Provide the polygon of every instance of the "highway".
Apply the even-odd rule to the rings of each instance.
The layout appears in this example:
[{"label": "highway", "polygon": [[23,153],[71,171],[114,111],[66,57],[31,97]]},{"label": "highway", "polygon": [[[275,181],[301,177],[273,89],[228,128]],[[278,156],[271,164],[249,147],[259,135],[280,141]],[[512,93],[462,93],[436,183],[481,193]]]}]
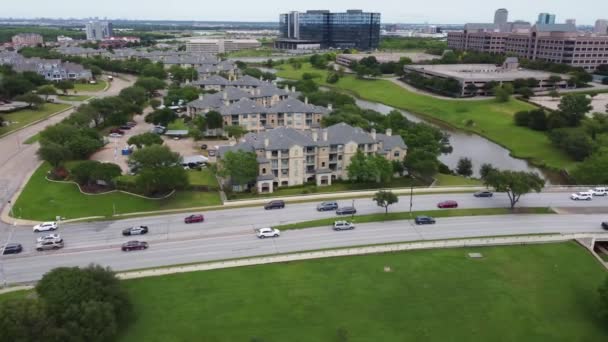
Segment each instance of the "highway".
[{"label": "highway", "polygon": [[[334,212],[319,212],[315,210],[316,203],[288,204],[285,209],[266,211],[261,207],[220,210],[204,212],[206,222],[186,225],[182,222],[186,214],[178,214],[125,220],[61,225],[58,231],[66,241],[66,247],[58,251],[38,252],[34,250],[35,239],[44,233],[34,234],[31,227],[13,227],[0,233],[0,241],[20,242],[24,245],[24,252],[19,255],[2,257],[3,262],[0,271],[0,281],[10,283],[24,282],[37,280],[50,269],[61,266],[82,266],[94,262],[120,270],[124,270],[196,262],[336,247],[419,240],[538,233],[561,233],[602,231],[599,223],[608,215],[520,215],[452,218],[438,219],[438,225],[432,226],[412,227],[409,221],[361,224],[354,231],[336,232],[327,227],[285,231],[280,238],[260,240],[255,237],[254,229],[263,227],[336,216]],[[507,207],[509,202],[505,194],[496,194],[494,198],[476,198],[469,194],[414,195],[413,210],[434,210],[438,202],[449,199],[458,201],[460,208],[486,208]],[[608,198],[596,198],[592,201],[575,202],[569,199],[569,193],[542,193],[523,196],[518,207],[607,207]],[[133,239],[148,241],[151,247],[147,251],[124,253],[120,251],[120,244]],[[383,213],[383,209],[369,199],[355,199],[355,205],[359,214]],[[140,237],[122,237],[121,230],[132,225],[148,225],[151,233]],[[409,197],[403,196],[398,204],[390,207],[390,211],[407,211],[409,207]],[[352,200],[339,201],[340,206],[352,205]]]}]

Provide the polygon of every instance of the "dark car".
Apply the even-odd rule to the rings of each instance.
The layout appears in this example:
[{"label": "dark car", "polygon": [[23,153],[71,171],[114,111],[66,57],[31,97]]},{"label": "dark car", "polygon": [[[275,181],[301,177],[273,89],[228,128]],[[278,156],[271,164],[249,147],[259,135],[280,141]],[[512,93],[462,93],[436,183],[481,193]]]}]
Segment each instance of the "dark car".
[{"label": "dark car", "polygon": [[116,128],[113,129],[112,130],[111,128],[110,133],[114,133],[124,135],[124,131],[120,129]]},{"label": "dark car", "polygon": [[323,202],[318,205],[317,206],[317,211],[333,211],[338,209],[338,205],[337,202],[333,201],[328,201],[330,202]]},{"label": "dark car", "polygon": [[121,247],[122,251],[123,251],[144,250],[148,248],[148,243],[143,241],[131,241],[124,243]]},{"label": "dark car", "polygon": [[125,236],[138,235],[142,235],[148,233],[148,227],[146,226],[134,226],[136,227],[131,227],[123,230],[122,233]]},{"label": "dark car", "polygon": [[456,201],[448,200],[449,201],[445,201],[438,203],[437,207],[441,209],[448,208],[458,208],[458,204]]},{"label": "dark car", "polygon": [[17,254],[21,252],[22,252],[23,248],[21,244],[17,243],[9,243],[4,247],[3,252],[4,255],[11,254]]},{"label": "dark car", "polygon": [[266,204],[264,207],[265,210],[277,209],[281,209],[285,207],[285,202],[281,200],[275,200],[277,201],[272,201]]},{"label": "dark car", "polygon": [[204,222],[204,216],[199,214],[191,215],[185,218],[184,221],[187,224],[191,223],[195,223]]},{"label": "dark car", "polygon": [[123,125],[119,127],[121,130],[130,130],[132,127],[128,125]]},{"label": "dark car", "polygon": [[608,221],[603,222],[601,223],[601,227],[605,230],[608,230]]},{"label": "dark car", "polygon": [[427,216],[417,216],[415,219],[415,223],[418,225],[431,224],[435,224],[436,222],[434,218]]},{"label": "dark car", "polygon": [[202,144],[201,147],[202,150],[206,150],[208,147],[208,145],[206,144]]},{"label": "dark car", "polygon": [[356,214],[356,209],[353,207],[344,207],[337,209],[336,212],[337,215],[352,215]]},{"label": "dark car", "polygon": [[486,198],[493,197],[493,193],[489,191],[481,191],[474,193],[474,197],[482,198]]}]

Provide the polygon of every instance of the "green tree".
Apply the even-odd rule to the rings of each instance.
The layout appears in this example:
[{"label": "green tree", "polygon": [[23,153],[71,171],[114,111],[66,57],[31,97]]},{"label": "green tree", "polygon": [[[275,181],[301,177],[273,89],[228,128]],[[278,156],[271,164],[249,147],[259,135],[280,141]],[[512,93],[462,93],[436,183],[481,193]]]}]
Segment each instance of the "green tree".
[{"label": "green tree", "polygon": [[236,139],[238,139],[247,133],[247,131],[243,126],[237,125],[231,125],[224,127],[225,134],[226,133],[229,137],[233,137]]},{"label": "green tree", "polygon": [[388,207],[392,205],[393,204],[398,203],[399,200],[397,195],[390,191],[379,191],[374,195],[373,200],[379,206],[385,209],[385,214],[388,214]]},{"label": "green tree", "polygon": [[591,100],[584,94],[568,94],[563,96],[558,107],[563,114],[567,121],[569,126],[572,127],[578,126],[588,112],[590,112],[593,108],[591,105]]},{"label": "green tree", "polygon": [[2,333],[0,336],[0,341],[60,341],[66,337],[62,329],[58,327],[52,316],[48,315],[44,303],[36,299],[11,299],[0,304],[0,330]]},{"label": "green tree", "polygon": [[30,92],[16,97],[15,99],[18,101],[26,102],[29,106],[35,109],[36,109],[45,102],[44,101],[40,96]]},{"label": "green tree", "polygon": [[152,112],[145,117],[145,121],[157,125],[161,125],[166,127],[168,124],[174,121],[178,118],[176,114],[169,108],[164,108],[162,109],[158,109]]},{"label": "green tree", "polygon": [[482,180],[485,180],[491,172],[497,171],[497,169],[491,164],[489,163],[485,163],[481,165],[479,172]]},{"label": "green tree", "polygon": [[147,146],[158,145],[162,145],[164,142],[162,138],[157,134],[149,132],[144,133],[130,137],[127,142],[130,145],[134,145],[140,148]]},{"label": "green tree", "polygon": [[145,194],[151,195],[158,194],[166,194],[174,190],[183,189],[187,188],[189,185],[189,180],[188,175],[181,165],[175,166],[167,166],[152,168],[145,168],[136,176],[136,185],[139,190]]},{"label": "green tree", "polygon": [[375,183],[388,183],[392,180],[394,172],[393,170],[392,163],[387,159],[380,155],[374,155],[367,158],[367,162],[370,166],[370,168],[373,172]]},{"label": "green tree", "polygon": [[64,80],[63,80],[54,84],[55,88],[56,88],[62,91],[64,95],[67,95],[69,89],[74,89],[74,83],[70,81]]},{"label": "green tree", "polygon": [[145,147],[134,152],[129,159],[129,164],[139,169],[151,169],[169,167],[180,165],[181,158],[178,153],[172,152],[168,147],[159,145],[153,145]]},{"label": "green tree", "polygon": [[472,159],[463,157],[459,159],[456,170],[457,174],[461,175],[462,176],[468,177],[472,176],[473,172],[473,165],[471,160]]},{"label": "green tree", "polygon": [[146,89],[139,87],[128,87],[120,90],[119,96],[126,101],[137,105],[142,106],[146,101]]},{"label": "green tree", "polygon": [[207,126],[207,128],[212,129],[218,129],[223,127],[223,118],[221,114],[219,112],[215,111],[210,111],[205,114],[205,119]]},{"label": "green tree", "polygon": [[608,153],[602,152],[595,153],[578,165],[571,173],[572,176],[578,184],[608,184],[608,167]]},{"label": "green tree", "polygon": [[593,152],[594,144],[591,138],[584,129],[579,127],[577,128],[562,128],[554,129],[549,133],[549,137],[552,143],[557,147],[563,150],[567,153],[574,159],[578,161],[581,161],[588,157]]},{"label": "green tree", "polygon": [[49,96],[53,95],[57,95],[57,92],[56,88],[51,85],[43,85],[37,89],[37,94],[44,96],[44,100],[47,101]]},{"label": "green tree", "polygon": [[350,163],[347,167],[348,178],[354,182],[365,182],[373,178],[373,171],[369,164],[365,155],[361,150],[357,150],[354,156],[351,158]]},{"label": "green tree", "polygon": [[103,181],[109,184],[117,177],[121,175],[121,170],[118,165],[111,163],[102,163],[97,161],[87,160],[75,165],[70,171],[71,178],[81,185],[93,184],[99,181]]},{"label": "green tree", "polygon": [[167,75],[166,71],[164,70],[164,66],[160,63],[152,63],[147,65],[142,69],[141,74],[144,77],[149,77],[156,78],[161,80],[166,79]]},{"label": "green tree", "polygon": [[256,154],[252,152],[238,151],[228,151],[220,160],[220,166],[219,174],[223,177],[230,177],[232,184],[243,186],[255,181],[258,174],[258,166]]},{"label": "green tree", "polygon": [[415,174],[425,178],[431,177],[436,174],[439,168],[439,163],[436,154],[427,151],[421,150],[414,150],[412,151],[408,151],[404,164],[409,173]]},{"label": "green tree", "polygon": [[164,81],[158,78],[152,77],[141,77],[136,81],[135,86],[145,89],[148,94],[149,97],[152,97],[156,91],[161,90],[159,89],[164,89],[166,85]]},{"label": "green tree", "polygon": [[512,210],[522,195],[532,192],[532,191],[539,192],[543,189],[545,182],[538,174],[531,172],[515,171],[505,170],[507,171],[496,170],[489,173],[484,180],[485,185],[493,187],[498,192],[505,192],[510,200],[510,206]]},{"label": "green tree", "polygon": [[511,84],[503,84],[502,86],[498,86],[494,88],[494,92],[496,99],[497,102],[501,102],[502,103],[507,102],[509,101],[511,96],[514,92],[513,87]]},{"label": "green tree", "polygon": [[51,142],[47,142],[43,144],[42,143],[37,153],[40,159],[45,161],[49,163],[52,167],[56,168],[60,167],[63,163],[71,159],[71,152],[68,148],[56,143]]},{"label": "green tree", "polygon": [[157,99],[151,99],[149,102],[150,106],[155,110],[159,108],[161,104],[161,101]]}]

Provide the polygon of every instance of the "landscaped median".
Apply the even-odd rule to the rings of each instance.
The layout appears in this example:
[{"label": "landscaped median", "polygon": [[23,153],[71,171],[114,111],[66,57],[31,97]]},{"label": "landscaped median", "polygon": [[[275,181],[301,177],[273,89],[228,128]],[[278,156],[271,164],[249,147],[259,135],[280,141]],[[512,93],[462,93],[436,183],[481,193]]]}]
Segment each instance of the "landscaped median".
[{"label": "landscaped median", "polygon": [[39,109],[27,109],[21,110],[7,114],[1,114],[5,121],[11,122],[11,124],[7,126],[0,126],[0,136],[5,135],[31,124],[49,117],[70,108],[70,105],[66,104],[45,103]]},{"label": "landscaped median", "polygon": [[[409,220],[419,216],[430,216],[436,218],[472,216],[486,216],[497,215],[520,214],[554,214],[555,212],[549,208],[518,208],[514,211],[506,208],[483,208],[481,209],[463,209],[445,210],[415,211],[410,214],[409,212],[399,212],[363,215],[355,215],[352,221],[357,224],[364,223],[404,220]],[[332,226],[336,220],[345,219],[351,221],[350,216],[346,216],[342,218],[336,217],[302,222],[277,226],[273,227],[281,230],[298,229],[327,226]]]}]

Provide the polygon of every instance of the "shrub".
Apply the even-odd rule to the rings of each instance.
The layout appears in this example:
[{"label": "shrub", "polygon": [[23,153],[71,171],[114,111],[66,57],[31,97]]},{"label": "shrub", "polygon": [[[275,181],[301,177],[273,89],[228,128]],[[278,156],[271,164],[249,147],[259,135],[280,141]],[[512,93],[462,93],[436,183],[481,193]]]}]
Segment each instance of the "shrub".
[{"label": "shrub", "polygon": [[530,121],[530,112],[528,111],[521,111],[514,114],[514,121],[517,126],[521,126],[526,127],[529,125]]}]

